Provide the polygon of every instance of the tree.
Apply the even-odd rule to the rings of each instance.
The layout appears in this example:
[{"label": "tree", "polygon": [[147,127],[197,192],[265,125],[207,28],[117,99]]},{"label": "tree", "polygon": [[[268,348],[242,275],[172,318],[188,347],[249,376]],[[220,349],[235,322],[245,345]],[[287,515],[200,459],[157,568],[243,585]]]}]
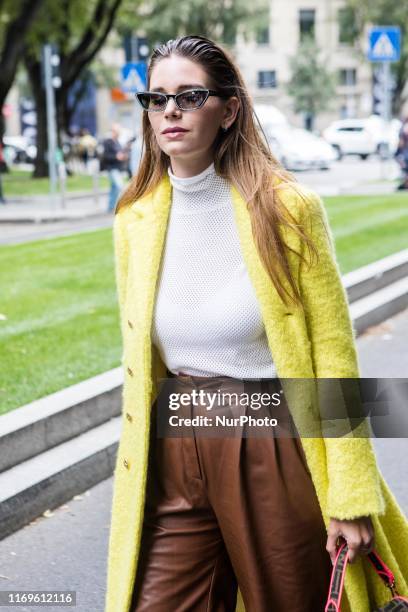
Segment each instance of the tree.
[{"label": "tree", "polygon": [[122,0],[89,0],[86,4],[81,0],[45,0],[36,25],[33,29],[24,46],[23,60],[29,77],[37,113],[37,157],[34,172],[35,177],[48,176],[48,165],[45,159],[45,153],[47,146],[47,134],[45,92],[41,80],[41,52],[43,44],[47,42],[55,42],[59,49],[61,86],[56,92],[57,134],[61,145],[61,132],[67,130],[75,105],[80,99],[81,87],[72,107],[68,105],[68,93],[75,80],[89,77],[86,73],[87,67],[100,50],[113,27],[114,21]]},{"label": "tree", "polygon": [[319,50],[313,38],[311,37],[306,37],[300,44],[296,55],[290,59],[291,78],[287,85],[287,91],[294,101],[294,109],[296,113],[305,113],[305,128],[312,130],[314,125],[314,120],[317,114],[329,108],[330,102],[333,98],[335,94],[335,87],[336,83],[335,76],[326,69],[325,65],[319,58]]},{"label": "tree", "polygon": [[365,30],[367,25],[395,25],[401,27],[402,42],[401,57],[399,61],[391,64],[391,68],[396,80],[396,87],[393,102],[393,113],[399,115],[402,106],[408,98],[408,91],[405,95],[404,89],[406,85],[408,76],[408,2],[395,2],[395,0],[348,0],[348,5],[354,11],[356,29],[355,38],[360,44],[360,52],[362,56],[365,54],[364,36]]},{"label": "tree", "polygon": [[[1,28],[0,26],[0,111],[4,104],[10,89],[12,87],[25,40],[25,38],[33,25],[36,16],[44,1],[45,0],[17,0],[9,1],[3,0],[0,3]],[[3,114],[0,112],[0,142],[2,142],[5,128]]]},{"label": "tree", "polygon": [[129,0],[124,4],[117,21],[117,28],[120,34],[124,34],[130,31],[142,30],[152,45],[180,36],[192,34],[198,34],[230,46],[235,44],[238,27],[244,27],[247,32],[253,31],[261,24],[266,25],[269,20],[269,0],[253,0],[249,2],[245,0],[185,0],[179,3],[172,3],[167,0],[156,0],[152,3],[143,5],[143,11],[135,10],[134,2]]}]

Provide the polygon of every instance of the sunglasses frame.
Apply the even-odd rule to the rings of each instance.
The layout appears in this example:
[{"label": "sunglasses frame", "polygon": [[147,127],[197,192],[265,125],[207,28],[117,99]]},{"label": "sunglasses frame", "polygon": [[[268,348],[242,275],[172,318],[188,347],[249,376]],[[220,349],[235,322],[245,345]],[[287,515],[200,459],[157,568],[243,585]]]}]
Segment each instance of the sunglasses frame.
[{"label": "sunglasses frame", "polygon": [[[197,110],[203,106],[207,100],[209,96],[215,96],[223,98],[228,98],[229,96],[219,93],[213,90],[202,88],[194,88],[185,90],[176,94],[166,94],[162,92],[151,91],[147,91],[137,92],[135,96],[143,110],[147,112],[163,112],[167,107],[168,102],[169,98],[173,98],[178,109],[184,112],[187,112]],[[200,105],[194,108],[189,109],[185,109],[180,106],[177,100],[178,97],[187,93],[192,92],[198,92],[196,91],[206,92],[206,96],[203,101]],[[157,109],[146,109],[143,105],[139,96],[147,94],[154,94],[159,95],[166,98],[166,102],[163,108]]]}]

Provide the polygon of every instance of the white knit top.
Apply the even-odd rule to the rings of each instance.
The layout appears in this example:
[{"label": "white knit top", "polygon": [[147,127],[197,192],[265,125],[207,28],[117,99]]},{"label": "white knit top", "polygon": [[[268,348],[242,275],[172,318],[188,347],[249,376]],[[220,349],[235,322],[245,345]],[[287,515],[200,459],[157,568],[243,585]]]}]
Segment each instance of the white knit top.
[{"label": "white knit top", "polygon": [[153,316],[152,339],[168,369],[174,373],[181,371],[198,376],[214,376],[221,375],[239,378],[275,378],[276,373],[266,336],[258,301],[242,257],[238,233],[235,222],[229,182],[215,173],[214,162],[202,172],[192,177],[182,178],[175,176],[169,166],[168,171],[172,188],[172,199]]}]

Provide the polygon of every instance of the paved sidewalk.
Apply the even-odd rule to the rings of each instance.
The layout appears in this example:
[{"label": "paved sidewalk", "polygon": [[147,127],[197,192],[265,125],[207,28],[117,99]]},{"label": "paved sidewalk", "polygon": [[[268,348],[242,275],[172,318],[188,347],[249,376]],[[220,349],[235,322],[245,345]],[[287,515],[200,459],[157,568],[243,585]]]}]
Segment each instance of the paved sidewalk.
[{"label": "paved sidewalk", "polygon": [[77,192],[69,193],[63,203],[59,197],[57,197],[53,206],[48,196],[39,196],[12,198],[8,199],[6,204],[0,204],[0,223],[35,223],[55,221],[66,219],[78,219],[91,217],[105,213],[107,213],[108,195],[108,190],[102,190],[96,193],[90,192]]}]

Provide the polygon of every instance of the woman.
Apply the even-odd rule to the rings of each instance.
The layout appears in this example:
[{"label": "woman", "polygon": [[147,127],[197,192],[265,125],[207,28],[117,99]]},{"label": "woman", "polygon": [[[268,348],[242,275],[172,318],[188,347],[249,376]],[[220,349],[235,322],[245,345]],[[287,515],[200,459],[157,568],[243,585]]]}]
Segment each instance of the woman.
[{"label": "woman", "polygon": [[[117,286],[124,346],[123,430],[117,456],[109,549],[106,612],[228,610],[314,612],[324,609],[331,567],[340,537],[347,539],[351,564],[346,574],[342,611],[367,612],[390,597],[370,567],[366,555],[374,546],[394,572],[400,592],[408,588],[408,532],[406,520],[378,470],[371,444],[361,427],[360,437],[249,437],[217,438],[156,436],[156,425],[164,406],[161,400],[169,380],[178,392],[242,388],[242,381],[276,391],[283,379],[358,378],[359,374],[352,327],[324,207],[317,195],[301,186],[275,161],[255,125],[252,104],[236,64],[222,47],[201,36],[187,36],[156,47],[149,62],[147,92],[137,95],[143,107],[143,137],[145,149],[138,172],[117,204],[114,226]],[[309,427],[301,415],[311,407],[307,389],[289,389],[290,412],[300,427]],[[190,402],[186,414],[200,415]],[[185,131],[168,133],[177,126]]]}]

